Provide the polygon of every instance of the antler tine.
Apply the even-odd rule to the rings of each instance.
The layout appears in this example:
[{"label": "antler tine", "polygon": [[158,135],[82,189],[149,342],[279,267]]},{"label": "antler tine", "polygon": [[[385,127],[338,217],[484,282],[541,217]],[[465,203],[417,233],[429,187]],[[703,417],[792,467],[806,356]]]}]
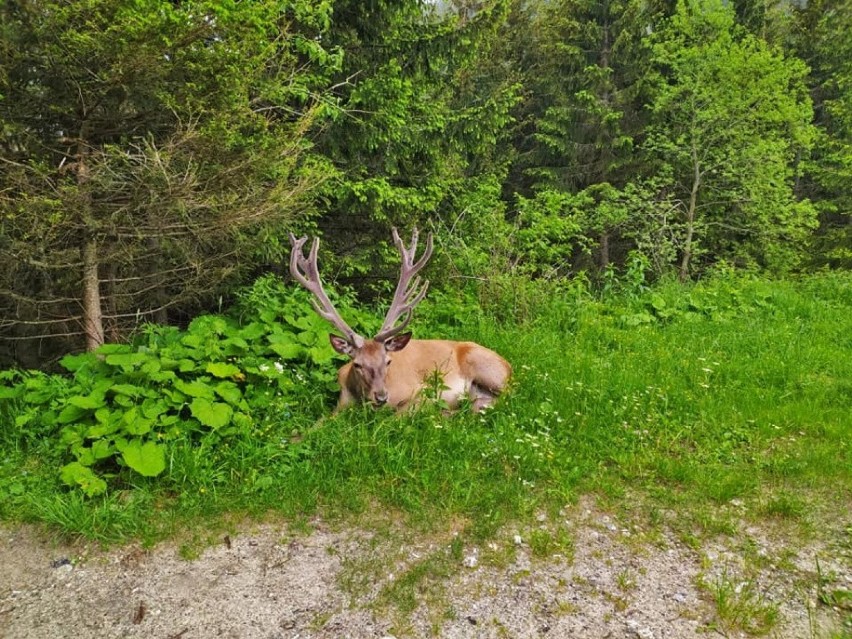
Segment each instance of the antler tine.
[{"label": "antler tine", "polygon": [[[431,232],[427,238],[426,249],[420,259],[414,262],[416,254],[418,239],[418,233],[417,228],[413,229],[411,247],[407,250],[395,227],[392,232],[395,244],[401,255],[402,261],[399,279],[391,305],[381,329],[374,339],[378,341],[384,341],[397,334],[406,328],[412,317],[414,308],[422,301],[428,289],[429,281],[422,281],[417,274],[425,265],[433,253],[433,240]],[[397,323],[401,317],[401,322]]]},{"label": "antler tine", "polygon": [[358,348],[363,347],[364,339],[352,330],[335,309],[325,292],[323,288],[317,265],[317,259],[319,244],[319,238],[314,238],[307,260],[305,257],[303,247],[308,237],[296,238],[291,232],[289,236],[292,248],[290,263],[290,272],[295,279],[315,297],[310,301],[317,313],[335,326],[349,343]]}]

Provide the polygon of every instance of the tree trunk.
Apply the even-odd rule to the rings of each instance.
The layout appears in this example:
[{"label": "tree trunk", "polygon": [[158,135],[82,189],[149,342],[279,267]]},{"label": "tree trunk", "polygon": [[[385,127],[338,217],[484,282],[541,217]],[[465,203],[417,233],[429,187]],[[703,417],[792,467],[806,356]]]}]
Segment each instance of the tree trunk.
[{"label": "tree trunk", "polygon": [[683,253],[679,270],[679,281],[684,282],[688,279],[690,262],[693,250],[692,247],[694,234],[697,198],[701,181],[701,177],[700,166],[697,155],[697,150],[693,143],[692,152],[692,156],[694,172],[693,182],[686,217],[686,236],[684,242],[684,246]]},{"label": "tree trunk", "polygon": [[[152,292],[152,302],[151,306],[156,309],[153,314],[153,322],[162,325],[168,325],[168,307],[167,309],[168,296],[165,285],[166,284],[162,283]],[[161,243],[159,237],[154,236],[147,239],[147,244],[151,261],[149,271],[153,273],[155,271],[161,252]],[[157,228],[157,220],[152,218],[149,222],[152,228]]]},{"label": "tree trunk", "polygon": [[86,340],[86,350],[93,351],[104,343],[104,336],[98,270],[98,243],[94,237],[90,236],[84,239],[82,250],[83,272],[82,282],[83,286],[83,322]]},{"label": "tree trunk", "polygon": [[599,241],[599,268],[602,272],[610,265],[610,253],[609,234],[607,231],[603,231],[600,236]]},{"label": "tree trunk", "polygon": [[80,217],[82,222],[81,239],[83,328],[88,352],[94,350],[104,343],[104,333],[98,270],[99,263],[98,242],[95,233],[92,212],[92,200],[88,185],[89,173],[87,163],[88,148],[87,143],[90,125],[84,115],[78,140],[76,174],[79,191]]},{"label": "tree trunk", "polygon": [[[600,68],[609,70],[610,45],[609,3],[605,2],[603,8],[603,22],[601,52],[599,63]],[[610,263],[610,239],[609,232],[605,227],[599,238],[599,270],[604,273]],[[601,158],[604,166],[609,166],[611,157],[609,153],[610,145],[604,145],[601,151]],[[601,99],[608,109],[612,98],[608,89],[610,84],[606,84],[607,89],[602,92]],[[608,170],[600,176],[602,181],[609,181]]]}]

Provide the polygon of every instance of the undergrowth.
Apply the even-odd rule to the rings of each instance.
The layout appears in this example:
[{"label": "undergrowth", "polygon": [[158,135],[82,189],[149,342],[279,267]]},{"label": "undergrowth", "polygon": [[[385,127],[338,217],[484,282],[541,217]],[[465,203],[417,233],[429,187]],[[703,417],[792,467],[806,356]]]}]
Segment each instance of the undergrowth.
[{"label": "undergrowth", "polygon": [[[589,491],[617,504],[640,492],[653,506],[648,512],[678,512],[689,535],[715,523],[714,508],[742,503],[747,518],[780,518],[806,526],[817,524],[822,512],[848,509],[852,475],[849,454],[852,396],[852,283],[849,275],[825,274],[794,281],[768,281],[725,273],[693,286],[665,283],[649,288],[640,280],[617,282],[604,294],[593,294],[584,283],[546,284],[495,279],[479,296],[433,292],[415,319],[416,336],[473,340],[496,350],[514,365],[511,390],[487,413],[446,415],[437,405],[401,415],[359,407],[333,415],[335,361],[326,340],[327,330],[301,295],[262,280],[231,315],[199,318],[184,332],[152,327],[127,346],[108,346],[98,354],[66,358],[67,376],[14,371],[3,372],[0,447],[0,518],[41,522],[65,533],[110,541],[139,537],[150,541],[225,515],[280,513],[287,517],[352,515],[378,505],[404,514],[412,524],[428,527],[454,517],[469,522],[465,535],[484,539],[505,523],[560,507]],[[344,299],[340,307],[350,320],[354,313]],[[362,325],[372,320],[356,313]]]}]

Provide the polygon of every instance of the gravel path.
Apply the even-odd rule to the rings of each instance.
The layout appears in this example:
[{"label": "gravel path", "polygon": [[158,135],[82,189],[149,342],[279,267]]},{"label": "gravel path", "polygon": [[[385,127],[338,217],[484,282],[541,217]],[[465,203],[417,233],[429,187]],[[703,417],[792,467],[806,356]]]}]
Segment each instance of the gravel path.
[{"label": "gravel path", "polygon": [[[614,518],[582,502],[554,522],[540,518],[540,528],[555,538],[561,526],[572,543],[541,559],[529,544],[536,530],[510,531],[481,547],[464,547],[461,553],[451,553],[452,532],[426,538],[389,524],[382,533],[352,528],[335,528],[314,520],[310,534],[293,534],[283,525],[246,525],[240,534],[222,536],[193,560],[182,559],[175,543],[164,543],[149,551],[134,545],[104,551],[87,544],[55,544],[30,528],[0,528],[0,636],[4,639],[56,639],[119,638],[204,639],[216,637],[258,639],[404,637],[516,637],[673,639],[715,636],[748,636],[718,616],[712,588],[730,588],[729,599],[777,609],[779,617],[768,636],[811,639],[839,632],[850,612],[817,604],[816,557],[832,588],[852,589],[850,555],[827,545],[793,551],[766,530],[747,529],[739,538],[717,540],[696,551],[665,533],[646,538],[639,530],[621,527]],[[387,594],[417,566],[432,556],[451,568],[441,578],[423,579],[409,613]]]}]

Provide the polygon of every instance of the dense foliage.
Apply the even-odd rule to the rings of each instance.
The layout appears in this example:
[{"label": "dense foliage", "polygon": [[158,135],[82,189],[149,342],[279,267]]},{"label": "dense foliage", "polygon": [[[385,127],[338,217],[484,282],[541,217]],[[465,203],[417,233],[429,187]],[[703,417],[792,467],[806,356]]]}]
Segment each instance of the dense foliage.
[{"label": "dense foliage", "polygon": [[639,262],[656,278],[675,271],[684,281],[721,262],[778,273],[821,266],[848,267],[850,250],[850,19],[850,0],[760,3],[546,0],[313,2],[278,0],[250,3],[15,0],[3,4],[0,56],[0,332],[3,361],[33,366],[55,363],[63,354],[121,339],[143,322],[186,323],[279,263],[287,251],[286,233],[294,227],[323,233],[336,277],[364,293],[379,291],[390,274],[389,227],[425,226],[436,232],[439,246],[430,276],[439,283],[475,281],[512,271],[524,277],[588,276],[594,281]]}]

